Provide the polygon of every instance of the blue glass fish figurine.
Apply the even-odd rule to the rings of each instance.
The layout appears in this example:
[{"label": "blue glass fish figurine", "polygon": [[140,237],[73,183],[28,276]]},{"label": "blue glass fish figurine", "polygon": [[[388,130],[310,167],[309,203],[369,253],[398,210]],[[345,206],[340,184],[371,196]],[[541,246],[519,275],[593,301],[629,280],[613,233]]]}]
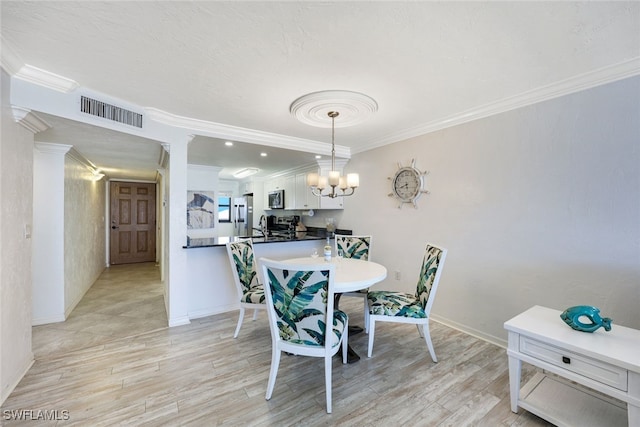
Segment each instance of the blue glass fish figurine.
[{"label": "blue glass fish figurine", "polygon": [[[602,326],[607,331],[611,331],[611,325],[612,319],[610,318],[600,316],[600,310],[595,307],[582,305],[584,306],[576,306],[568,308],[560,315],[563,321],[575,330],[592,333]],[[592,323],[584,323],[579,320],[583,317],[589,319]]]}]

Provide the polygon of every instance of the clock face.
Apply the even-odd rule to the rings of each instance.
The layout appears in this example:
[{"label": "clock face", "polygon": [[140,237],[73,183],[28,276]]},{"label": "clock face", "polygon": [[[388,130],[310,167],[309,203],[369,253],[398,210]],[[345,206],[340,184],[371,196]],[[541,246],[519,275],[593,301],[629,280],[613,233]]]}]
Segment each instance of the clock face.
[{"label": "clock face", "polygon": [[422,172],[415,167],[415,159],[413,159],[410,166],[403,167],[400,162],[398,165],[398,169],[393,177],[388,177],[392,185],[392,192],[387,195],[390,197],[394,197],[400,201],[398,208],[401,208],[405,204],[411,203],[417,209],[417,201],[423,193],[427,194],[430,192],[423,188],[424,184],[424,177],[428,172]]},{"label": "clock face", "polygon": [[406,167],[407,168],[401,168],[395,175],[393,182],[393,190],[397,197],[405,201],[410,201],[418,195],[421,189],[421,178],[419,173],[415,169]]}]

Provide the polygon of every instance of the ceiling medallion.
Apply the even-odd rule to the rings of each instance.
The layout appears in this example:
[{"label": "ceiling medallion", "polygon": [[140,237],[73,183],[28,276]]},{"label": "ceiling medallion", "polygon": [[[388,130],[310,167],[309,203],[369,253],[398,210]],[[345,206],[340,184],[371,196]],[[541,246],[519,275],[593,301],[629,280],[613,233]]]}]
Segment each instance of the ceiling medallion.
[{"label": "ceiling medallion", "polygon": [[[370,97],[361,93],[342,90],[329,90],[310,93],[302,96],[292,103],[290,107],[291,114],[302,123],[316,127],[329,128],[333,126],[336,128],[347,127],[361,123],[368,119],[371,115],[377,111],[378,105],[376,101]],[[333,120],[328,114],[334,111],[339,112],[339,116]]]},{"label": "ceiling medallion", "polygon": [[[317,127],[331,127],[331,169],[327,176],[321,176],[317,173],[311,173],[307,175],[307,184],[315,196],[335,198],[353,195],[359,186],[359,175],[355,172],[342,176],[335,164],[335,128],[351,126],[358,124],[366,120],[377,110],[378,106],[375,100],[368,96],[360,93],[340,90],[331,90],[311,93],[298,98],[290,106],[290,113],[302,123]],[[324,192],[326,188],[328,192]]]}]

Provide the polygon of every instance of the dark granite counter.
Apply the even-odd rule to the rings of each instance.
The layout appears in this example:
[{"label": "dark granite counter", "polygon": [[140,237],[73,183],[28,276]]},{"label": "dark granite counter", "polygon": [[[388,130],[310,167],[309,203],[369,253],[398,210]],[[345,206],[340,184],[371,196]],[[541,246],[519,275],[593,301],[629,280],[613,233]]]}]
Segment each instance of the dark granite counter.
[{"label": "dark granite counter", "polygon": [[[182,247],[186,249],[208,247],[224,246],[229,242],[234,242],[251,237],[254,244],[273,243],[283,243],[300,241],[321,240],[325,240],[327,236],[326,229],[312,228],[305,232],[297,232],[293,234],[283,232],[275,233],[271,236],[264,237],[261,235],[238,237],[224,236],[220,237],[200,238],[191,238],[187,237],[187,245]],[[341,230],[339,229],[335,231],[339,234],[352,234],[351,230]]]},{"label": "dark granite counter", "polygon": [[[192,248],[224,246],[229,242],[235,242],[249,237],[235,237],[225,236],[223,237],[197,238],[187,238],[187,245],[182,247],[188,249]],[[272,243],[281,243],[306,240],[322,240],[327,238],[314,235],[307,235],[303,232],[294,234],[297,236],[270,236],[266,237],[258,236],[251,236],[253,244]]]}]

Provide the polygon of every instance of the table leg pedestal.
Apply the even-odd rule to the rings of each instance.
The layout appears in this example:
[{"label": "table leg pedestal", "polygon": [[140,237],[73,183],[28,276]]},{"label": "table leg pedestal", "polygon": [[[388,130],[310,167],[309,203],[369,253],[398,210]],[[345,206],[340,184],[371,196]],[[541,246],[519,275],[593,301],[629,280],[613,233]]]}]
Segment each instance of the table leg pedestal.
[{"label": "table leg pedestal", "polygon": [[[350,344],[348,344],[347,355],[347,363],[354,363],[360,360],[360,356],[355,352]],[[362,332],[364,328],[357,326],[351,326],[351,324],[348,328],[349,332],[349,337]],[[339,309],[339,302],[342,294],[334,294],[334,309]]]}]

